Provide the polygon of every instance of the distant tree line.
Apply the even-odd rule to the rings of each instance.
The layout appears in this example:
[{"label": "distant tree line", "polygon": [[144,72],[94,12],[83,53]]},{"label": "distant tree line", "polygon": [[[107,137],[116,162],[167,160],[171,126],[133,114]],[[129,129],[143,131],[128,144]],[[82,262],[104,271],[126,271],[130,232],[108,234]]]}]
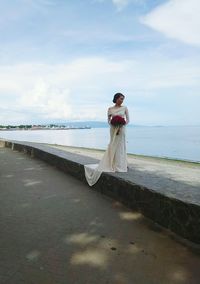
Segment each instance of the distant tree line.
[{"label": "distant tree line", "polygon": [[61,127],[65,128],[67,126],[63,125],[59,125],[55,124],[43,125],[40,124],[36,125],[0,125],[0,128],[13,129],[17,128],[18,129],[30,129],[34,127],[45,127],[45,128],[47,127],[52,128],[57,127]]},{"label": "distant tree line", "polygon": [[20,128],[20,129],[24,128],[28,129],[32,128],[32,125],[16,125],[18,126],[14,125],[0,125],[0,128],[12,129],[16,128]]}]

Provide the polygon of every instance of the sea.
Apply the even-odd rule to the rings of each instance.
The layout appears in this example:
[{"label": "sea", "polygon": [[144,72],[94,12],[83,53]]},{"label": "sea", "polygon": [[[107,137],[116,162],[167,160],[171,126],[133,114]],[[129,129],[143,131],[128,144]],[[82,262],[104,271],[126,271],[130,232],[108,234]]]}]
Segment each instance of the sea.
[{"label": "sea", "polygon": [[[128,126],[126,130],[127,149],[127,153],[149,156],[160,157],[197,162],[200,162],[200,126],[132,126]],[[81,147],[97,149],[106,149],[109,142],[109,128],[93,128],[89,129],[80,129],[58,130],[24,130],[4,131],[0,131],[0,138],[5,138],[11,140],[35,142],[59,145]]]}]

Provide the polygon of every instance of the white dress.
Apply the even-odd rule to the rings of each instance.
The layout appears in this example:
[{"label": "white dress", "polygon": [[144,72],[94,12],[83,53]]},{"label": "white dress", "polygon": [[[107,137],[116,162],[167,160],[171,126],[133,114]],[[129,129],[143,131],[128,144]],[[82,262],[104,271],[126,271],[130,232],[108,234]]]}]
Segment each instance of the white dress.
[{"label": "white dress", "polygon": [[[126,144],[125,135],[126,127],[124,126],[120,127],[119,135],[117,133],[119,128],[113,127],[111,124],[110,129],[110,142],[107,149],[104,154],[99,164],[90,164],[84,166],[85,172],[85,176],[87,181],[90,186],[94,185],[99,179],[102,172],[127,172],[127,165]],[[108,117],[111,118],[114,116],[118,115],[126,119],[127,124],[129,120],[128,114],[128,110],[126,106],[121,106],[119,107],[112,107],[108,109]]]}]

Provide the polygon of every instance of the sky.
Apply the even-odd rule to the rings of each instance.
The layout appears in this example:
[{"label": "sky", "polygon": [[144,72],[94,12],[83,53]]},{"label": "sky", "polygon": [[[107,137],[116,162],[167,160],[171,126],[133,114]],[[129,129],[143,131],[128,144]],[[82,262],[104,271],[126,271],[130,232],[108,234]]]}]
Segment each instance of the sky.
[{"label": "sky", "polygon": [[93,120],[106,122],[107,108],[112,106],[112,97],[117,92],[122,92],[125,96],[124,104],[128,107],[132,124],[141,125],[200,125],[200,114],[199,110],[200,100],[200,0],[14,0],[6,1],[0,0],[0,125],[38,124]]}]

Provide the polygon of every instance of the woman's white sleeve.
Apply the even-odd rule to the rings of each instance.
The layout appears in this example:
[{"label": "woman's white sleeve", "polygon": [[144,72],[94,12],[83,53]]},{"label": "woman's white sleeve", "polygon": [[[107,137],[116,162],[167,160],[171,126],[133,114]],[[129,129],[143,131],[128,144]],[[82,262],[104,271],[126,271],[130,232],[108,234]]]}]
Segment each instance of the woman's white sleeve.
[{"label": "woman's white sleeve", "polygon": [[126,124],[128,124],[130,120],[128,108],[126,107],[125,113],[126,117]]}]

